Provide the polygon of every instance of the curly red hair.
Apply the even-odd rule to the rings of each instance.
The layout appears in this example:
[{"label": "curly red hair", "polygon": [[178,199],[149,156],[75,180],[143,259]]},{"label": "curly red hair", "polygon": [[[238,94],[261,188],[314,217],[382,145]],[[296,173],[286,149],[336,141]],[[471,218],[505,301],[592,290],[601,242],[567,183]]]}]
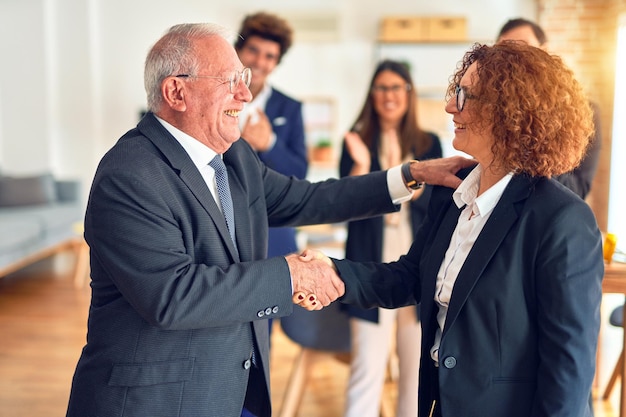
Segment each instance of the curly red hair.
[{"label": "curly red hair", "polygon": [[584,156],[594,130],[592,112],[589,102],[573,73],[558,56],[549,54],[539,48],[529,46],[521,42],[505,41],[491,46],[476,44],[465,55],[451,79],[446,98],[454,97],[455,88],[471,64],[477,63],[477,77],[473,82],[471,91],[475,98],[467,102],[464,111],[470,111],[473,118],[479,122],[469,125],[471,129],[491,129],[494,140],[491,150],[494,156],[494,168],[501,168],[508,172],[550,177],[570,171],[579,165]]}]

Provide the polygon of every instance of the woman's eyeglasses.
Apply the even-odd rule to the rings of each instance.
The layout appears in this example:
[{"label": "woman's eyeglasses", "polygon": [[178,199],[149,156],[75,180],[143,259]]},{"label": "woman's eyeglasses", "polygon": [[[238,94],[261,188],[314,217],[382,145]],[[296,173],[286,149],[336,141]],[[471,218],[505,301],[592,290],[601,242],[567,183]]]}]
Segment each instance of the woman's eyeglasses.
[{"label": "woman's eyeglasses", "polygon": [[463,110],[465,103],[467,99],[474,99],[478,97],[467,92],[465,88],[458,85],[457,85],[455,89],[456,101],[456,105],[459,112]]}]

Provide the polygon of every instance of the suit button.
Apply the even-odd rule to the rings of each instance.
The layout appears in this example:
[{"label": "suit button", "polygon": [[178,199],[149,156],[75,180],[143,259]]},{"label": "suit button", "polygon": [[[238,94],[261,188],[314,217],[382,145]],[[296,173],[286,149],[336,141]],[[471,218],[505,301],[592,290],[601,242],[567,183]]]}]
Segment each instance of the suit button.
[{"label": "suit button", "polygon": [[250,369],[252,364],[252,362],[249,358],[248,360],[245,360],[243,364],[243,368],[246,370]]},{"label": "suit button", "polygon": [[257,316],[260,318],[264,317],[265,313],[265,311],[263,310],[261,310],[257,312]]},{"label": "suit button", "polygon": [[455,367],[457,362],[455,358],[451,356],[446,358],[445,359],[443,363],[444,367],[451,369]]},{"label": "suit button", "polygon": [[272,309],[272,313],[275,314],[277,314],[279,310],[278,306],[274,306]]},{"label": "suit button", "polygon": [[272,314],[272,308],[269,307],[265,309],[265,315],[269,315],[268,316]]}]

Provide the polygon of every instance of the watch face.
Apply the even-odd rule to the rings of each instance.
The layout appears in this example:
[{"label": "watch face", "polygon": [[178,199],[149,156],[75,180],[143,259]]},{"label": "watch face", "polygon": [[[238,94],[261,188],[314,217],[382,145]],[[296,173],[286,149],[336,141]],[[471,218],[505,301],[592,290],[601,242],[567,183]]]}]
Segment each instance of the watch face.
[{"label": "watch face", "polygon": [[423,183],[415,181],[411,181],[413,182],[408,186],[412,189],[415,190],[420,189],[423,185]]}]

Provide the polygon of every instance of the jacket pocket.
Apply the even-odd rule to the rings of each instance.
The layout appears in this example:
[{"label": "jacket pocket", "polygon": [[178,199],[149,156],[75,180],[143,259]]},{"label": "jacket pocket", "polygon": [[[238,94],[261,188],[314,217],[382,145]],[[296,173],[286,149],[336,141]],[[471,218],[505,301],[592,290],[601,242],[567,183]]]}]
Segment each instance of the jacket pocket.
[{"label": "jacket pocket", "polygon": [[144,363],[118,364],[113,366],[111,376],[108,382],[110,386],[124,386],[128,387],[137,386],[146,386],[178,382],[182,382],[190,380],[193,374],[194,364],[194,358],[180,360]]},{"label": "jacket pocket", "polygon": [[513,384],[511,383],[517,384],[519,383],[526,384],[534,382],[535,378],[525,377],[493,377],[492,380],[494,384]]}]

